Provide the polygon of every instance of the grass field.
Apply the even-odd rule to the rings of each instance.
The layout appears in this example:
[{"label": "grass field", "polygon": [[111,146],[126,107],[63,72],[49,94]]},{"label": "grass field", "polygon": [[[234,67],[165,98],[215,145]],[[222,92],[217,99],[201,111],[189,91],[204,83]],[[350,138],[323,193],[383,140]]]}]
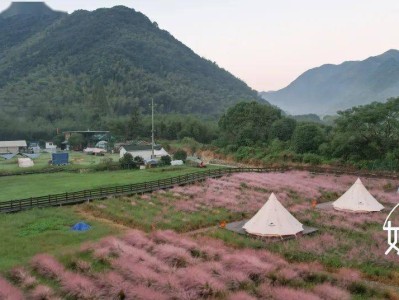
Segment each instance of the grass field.
[{"label": "grass field", "polygon": [[3,271],[13,266],[24,264],[34,255],[42,252],[46,252],[58,255],[62,255],[77,249],[82,242],[99,239],[101,237],[112,234],[116,234],[120,231],[115,227],[96,221],[90,220],[88,224],[92,225],[92,229],[84,233],[74,232],[69,229],[84,218],[75,212],[73,207],[55,208],[36,210],[14,214],[0,214],[0,234],[1,238],[0,247],[0,271]]},{"label": "grass field", "polygon": [[[119,154],[107,154],[104,156],[98,156],[88,155],[82,152],[78,152],[70,151],[69,156],[70,165],[63,168],[69,169],[73,169],[89,167],[93,166],[100,163],[104,158],[110,158],[116,161],[119,159]],[[7,160],[0,158],[0,171],[15,172],[19,172],[25,170],[34,171],[38,171],[49,167],[49,162],[51,159],[51,154],[47,153],[42,153],[37,159],[34,159],[35,166],[30,168],[25,169],[21,169],[18,165],[18,156],[10,160]]]},{"label": "grass field", "polygon": [[[351,214],[343,212],[315,210],[310,204],[313,199],[322,202],[334,200],[357,179],[351,176],[312,175],[306,172],[287,172],[262,174],[252,173],[237,174],[153,193],[91,202],[69,208],[27,212],[15,215],[0,219],[0,225],[7,224],[0,234],[5,234],[7,246],[0,254],[5,253],[6,261],[0,269],[4,271],[14,265],[25,264],[29,272],[48,285],[54,294],[61,297],[68,295],[81,299],[95,299],[99,297],[114,297],[122,290],[127,298],[158,299],[180,298],[197,299],[330,299],[399,299],[399,274],[397,270],[399,259],[395,253],[385,256],[386,245],[386,234],[381,227],[387,213],[397,202],[396,188],[399,182],[385,179],[362,179],[366,186],[377,199],[386,207],[387,211],[369,214]],[[318,228],[318,233],[285,241],[266,242],[218,228],[220,221],[240,220],[252,216],[264,203],[273,190],[283,205],[303,224]],[[74,233],[62,231],[79,218],[95,220],[97,231],[86,236],[78,234],[73,242]],[[17,248],[36,236],[39,244],[44,243],[43,251],[56,256],[57,262],[47,256],[40,257],[28,266],[24,263],[38,251],[38,246],[22,251]],[[76,251],[78,244],[85,240],[95,240],[109,231],[119,233],[121,229],[132,228],[141,230],[113,237],[109,237]],[[74,284],[73,277],[78,278],[83,285]],[[34,290],[23,288],[24,292],[30,295]],[[176,233],[161,231],[172,228]],[[49,275],[48,266],[55,268]],[[59,261],[63,266],[56,267]]]},{"label": "grass field", "polygon": [[[192,167],[180,166],[178,167],[170,167],[141,170],[127,170],[113,171],[78,173],[65,172],[10,176],[0,177],[0,201],[4,201],[60,193],[77,191],[94,188],[128,184],[161,179],[199,171],[200,169]],[[210,165],[208,168],[212,168]]]}]

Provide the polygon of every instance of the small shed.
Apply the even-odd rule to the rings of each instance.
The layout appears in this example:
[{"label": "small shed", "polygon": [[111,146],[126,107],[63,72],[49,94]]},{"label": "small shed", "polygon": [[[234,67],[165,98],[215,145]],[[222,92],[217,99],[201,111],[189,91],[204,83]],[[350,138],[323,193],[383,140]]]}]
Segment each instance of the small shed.
[{"label": "small shed", "polygon": [[15,153],[24,152],[25,149],[26,151],[27,145],[27,144],[25,140],[18,140],[16,141],[0,141],[0,153],[4,153],[2,154],[9,153]]}]

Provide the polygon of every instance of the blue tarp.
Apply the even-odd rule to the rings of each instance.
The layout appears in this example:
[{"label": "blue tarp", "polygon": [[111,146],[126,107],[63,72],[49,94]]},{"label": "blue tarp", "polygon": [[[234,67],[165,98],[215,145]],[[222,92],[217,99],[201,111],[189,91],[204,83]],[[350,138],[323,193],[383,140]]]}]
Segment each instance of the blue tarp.
[{"label": "blue tarp", "polygon": [[10,154],[1,154],[0,157],[5,158],[3,159],[9,160],[16,156],[18,154],[14,153],[16,154],[8,153]]},{"label": "blue tarp", "polygon": [[29,158],[34,159],[38,158],[40,155],[39,153],[34,153],[30,154],[26,153],[22,153],[22,155]]},{"label": "blue tarp", "polygon": [[76,224],[70,228],[74,231],[86,231],[91,229],[91,226],[83,222],[80,222]]}]

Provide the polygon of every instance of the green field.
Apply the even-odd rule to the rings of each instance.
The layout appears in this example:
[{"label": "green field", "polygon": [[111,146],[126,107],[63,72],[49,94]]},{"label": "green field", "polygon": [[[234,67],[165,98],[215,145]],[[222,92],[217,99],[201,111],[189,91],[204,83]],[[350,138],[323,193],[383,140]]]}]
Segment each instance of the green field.
[{"label": "green field", "polygon": [[12,214],[0,214],[0,234],[1,238],[0,249],[0,271],[6,270],[13,266],[24,264],[35,254],[48,252],[58,256],[78,249],[82,242],[96,240],[104,236],[112,234],[116,234],[120,231],[117,227],[96,221],[91,220],[87,222],[92,226],[92,229],[86,232],[74,232],[69,228],[83,219],[74,211],[75,207],[68,207],[66,208],[53,208],[23,212],[16,215]]},{"label": "green field", "polygon": [[68,192],[78,191],[88,189],[111,186],[129,184],[166,178],[194,172],[201,171],[197,168],[181,166],[179,167],[171,167],[141,170],[127,170],[81,173],[63,172],[39,174],[10,176],[0,177],[0,201],[4,201],[18,199]]}]

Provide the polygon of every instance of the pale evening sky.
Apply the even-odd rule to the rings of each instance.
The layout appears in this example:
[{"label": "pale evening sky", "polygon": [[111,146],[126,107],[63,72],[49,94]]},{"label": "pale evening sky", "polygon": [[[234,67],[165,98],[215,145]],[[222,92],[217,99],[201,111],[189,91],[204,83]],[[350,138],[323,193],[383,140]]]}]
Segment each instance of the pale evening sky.
[{"label": "pale evening sky", "polygon": [[[216,62],[220,66],[228,70],[258,91],[279,89],[284,87],[307,69],[327,63],[340,63],[347,60],[361,60],[384,52],[392,48],[399,49],[399,0],[393,0],[272,0],[98,0],[47,0],[47,4],[54,9],[71,12],[78,9],[93,10],[97,8],[122,5],[134,8],[143,13],[192,49],[199,55]],[[0,4],[0,11],[7,8],[11,2],[2,0]]]}]

